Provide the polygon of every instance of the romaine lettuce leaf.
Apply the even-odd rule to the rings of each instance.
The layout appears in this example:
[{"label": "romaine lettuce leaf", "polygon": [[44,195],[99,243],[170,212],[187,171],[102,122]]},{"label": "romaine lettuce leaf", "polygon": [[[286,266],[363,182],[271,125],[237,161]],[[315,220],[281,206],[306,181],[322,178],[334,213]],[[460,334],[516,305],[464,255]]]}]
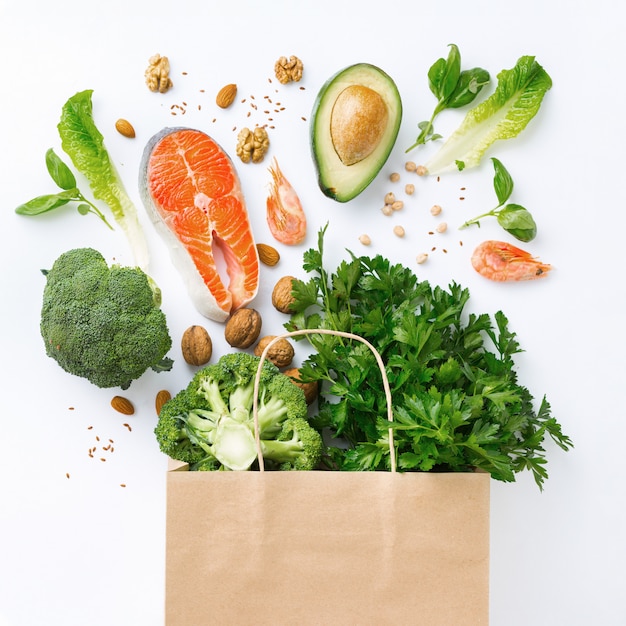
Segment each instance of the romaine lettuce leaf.
[{"label": "romaine lettuce leaf", "polygon": [[74,165],[86,178],[95,197],[108,205],[116,221],[126,234],[132,250],[136,264],[146,272],[149,258],[148,248],[144,233],[138,219],[136,208],[128,195],[104,144],[103,138],[94,121],[92,111],[92,89],[77,93],[68,100],[63,107],[58,129],[61,139],[63,149],[71,159]]},{"label": "romaine lettuce leaf", "polygon": [[425,165],[428,174],[435,175],[450,171],[467,169],[478,166],[486,150],[496,141],[516,137],[528,124],[538,111],[546,93],[552,86],[551,78],[533,56],[522,56],[511,70],[503,70],[497,75],[498,83],[494,92],[490,97],[470,110],[459,127]]}]

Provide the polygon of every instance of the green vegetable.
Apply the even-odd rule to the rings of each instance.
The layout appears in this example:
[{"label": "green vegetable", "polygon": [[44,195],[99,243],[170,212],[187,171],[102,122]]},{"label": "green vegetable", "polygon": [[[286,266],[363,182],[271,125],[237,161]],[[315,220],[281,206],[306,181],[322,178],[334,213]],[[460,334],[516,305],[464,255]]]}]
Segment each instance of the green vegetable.
[{"label": "green vegetable", "polygon": [[160,308],[161,294],[147,275],[137,267],[108,266],[101,253],[91,248],[79,248],[62,253],[47,273],[41,313],[40,328],[47,355],[53,358],[67,372],[87,379],[96,386],[105,388],[118,386],[125,390],[149,368],[161,371],[170,369],[173,361],[164,357],[172,345],[164,314]]},{"label": "green vegetable", "polygon": [[497,158],[492,158],[495,172],[494,177],[494,187],[499,204],[493,209],[467,221],[460,227],[462,229],[475,224],[480,226],[480,220],[491,216],[496,217],[501,227],[520,241],[528,242],[535,238],[537,231],[536,223],[529,211],[520,205],[511,203],[505,204],[512,194],[514,184],[511,176],[502,163]]},{"label": "green vegetable", "polygon": [[[309,249],[304,256],[304,269],[313,276],[307,280],[293,281],[294,313],[285,327],[291,331],[308,328],[325,328],[358,334],[374,345],[384,361],[393,399],[393,429],[399,469],[409,471],[468,471],[479,467],[501,481],[513,481],[520,470],[530,469],[540,489],[547,477],[544,440],[548,437],[566,451],[572,444],[552,415],[545,396],[535,412],[531,392],[518,382],[513,356],[522,351],[501,310],[495,314],[495,325],[489,315],[465,312],[470,292],[453,282],[447,290],[419,280],[406,266],[394,265],[379,255],[373,258],[351,256],[351,260],[342,262],[331,274],[323,266],[323,229],[319,232],[318,249]],[[328,455],[334,468],[345,470],[388,470],[390,453],[385,399],[379,367],[369,349],[332,335],[308,335],[314,350],[300,368],[302,379],[320,381],[319,414],[312,419],[312,425],[347,443],[347,449],[329,448]]]},{"label": "green vegetable", "polygon": [[[155,432],[161,451],[170,457],[190,464],[191,470],[249,470],[257,459],[253,411],[254,382],[261,359],[243,351],[223,355],[217,363],[209,365],[198,371],[187,386],[164,405],[160,413]],[[268,469],[285,470],[312,470],[319,463],[323,448],[322,437],[307,421],[307,406],[303,391],[270,362],[264,360],[260,375],[257,413],[258,417],[260,444],[264,464]]]},{"label": "green vegetable", "polygon": [[91,213],[97,215],[108,227],[112,228],[106,218],[98,208],[86,198],[77,187],[74,175],[69,168],[51,148],[47,151],[45,156],[47,169],[52,179],[62,191],[55,194],[48,194],[36,197],[21,205],[16,208],[16,213],[31,216],[38,215],[55,209],[72,202],[78,202],[77,210],[82,216]]},{"label": "green vegetable", "polygon": [[429,86],[431,91],[437,99],[437,104],[429,120],[418,123],[418,127],[421,131],[416,140],[405,152],[409,152],[420,145],[432,140],[440,139],[441,135],[434,133],[433,121],[445,109],[458,108],[468,105],[473,101],[484,86],[490,82],[490,74],[482,68],[473,68],[469,70],[461,70],[461,57],[458,47],[454,44],[450,44],[450,49],[447,59],[439,58],[430,68],[428,74]]},{"label": "green vegetable", "polygon": [[491,96],[468,111],[462,123],[425,165],[428,174],[435,175],[449,171],[466,169],[478,166],[484,153],[495,141],[513,138],[523,131],[538,111],[545,95],[552,85],[551,78],[532,56],[522,56],[511,70],[501,70],[497,77],[499,83]]},{"label": "green vegetable", "polygon": [[146,239],[137,215],[136,208],[128,195],[104,144],[103,137],[94,122],[92,111],[92,89],[77,93],[68,100],[63,107],[58,129],[62,142],[62,148],[70,157],[74,165],[87,179],[95,198],[103,201],[108,205],[116,221],[126,235],[134,255],[135,262],[142,269],[147,270],[149,257]]}]

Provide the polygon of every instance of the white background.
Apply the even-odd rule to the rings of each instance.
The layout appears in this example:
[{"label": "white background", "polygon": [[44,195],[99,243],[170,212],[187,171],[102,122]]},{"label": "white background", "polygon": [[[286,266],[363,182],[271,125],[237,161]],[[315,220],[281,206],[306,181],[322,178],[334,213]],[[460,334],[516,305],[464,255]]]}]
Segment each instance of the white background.
[{"label": "white background", "polygon": [[[278,246],[283,259],[275,269],[264,269],[255,305],[264,315],[264,333],[280,333],[284,319],[272,312],[269,296],[275,281],[284,274],[301,275],[302,251],[316,243],[317,230],[328,221],[328,266],[352,252],[384,254],[415,269],[419,277],[446,286],[452,279],[470,288],[472,311],[504,311],[525,352],[517,359],[520,377],[537,399],[546,393],[554,414],[576,446],[570,453],[547,445],[549,479],[542,494],[527,473],[511,484],[491,483],[491,621],[494,626],[626,624],[624,445],[626,441],[624,417],[624,138],[623,22],[617,0],[504,3],[499,0],[466,2],[262,2],[106,2],[0,0],[0,307],[0,358],[3,364],[0,442],[0,625],[5,626],[153,626],[163,622],[165,479],[166,462],[154,441],[154,396],[161,387],[176,393],[194,372],[182,359],[178,342],[185,327],[203,323],[214,338],[216,358],[225,351],[221,326],[196,314],[138,198],[137,172],[144,143],[164,126],[187,125],[207,131],[234,157],[237,128],[267,121],[261,110],[247,119],[250,97],[280,99],[286,110],[275,116],[271,150],[302,199],[309,222],[307,241],[294,249]],[[113,412],[108,403],[117,390],[102,390],[67,374],[45,355],[38,328],[43,274],[61,252],[89,244],[119,262],[132,262],[124,235],[70,209],[36,219],[16,216],[13,208],[32,197],[55,190],[45,169],[44,152],[51,147],[63,156],[56,127],[62,105],[74,92],[93,88],[94,116],[140,215],[152,252],[151,273],[162,288],[173,341],[174,370],[166,374],[147,373],[126,392],[138,410],[130,419]],[[451,43],[459,45],[464,67],[483,66],[494,76],[525,54],[535,55],[555,81],[537,117],[519,138],[494,145],[478,170],[431,180],[408,176],[403,167],[419,121],[429,116],[435,102],[425,80],[428,67]],[[317,89],[335,71],[362,60],[377,64],[394,78],[403,98],[404,116],[396,148],[377,180],[355,200],[343,206],[324,197],[317,187],[308,144],[308,119]],[[491,284],[473,271],[468,260],[475,245],[487,238],[507,238],[493,221],[460,233],[461,222],[495,205],[489,156],[501,158],[516,182],[512,200],[532,210],[540,232],[527,249],[555,268],[544,280],[514,284]],[[269,156],[263,164],[245,166],[236,160],[257,240],[272,243],[265,219]],[[170,58],[174,89],[165,96],[149,92],[142,77],[149,57],[158,52]],[[270,84],[275,59],[293,54],[304,60],[305,76],[299,86]],[[385,192],[401,190],[405,182],[415,182],[416,192],[399,214],[385,218],[380,210]],[[241,102],[224,113],[214,105],[215,92],[229,82],[238,83]],[[463,110],[442,113],[435,127],[446,136],[463,119]],[[428,235],[436,223],[427,209],[439,203],[450,229],[443,235]],[[112,125],[119,116],[131,120],[138,134],[133,141],[119,136]],[[113,438],[115,451],[88,456],[99,435],[102,445]],[[364,250],[357,240],[362,231],[373,237],[372,247]],[[400,241],[391,233],[394,224],[403,224],[408,235]],[[392,171],[402,172],[402,185],[394,188],[387,178]],[[418,267],[415,256],[434,247],[427,264]],[[410,154],[419,163],[434,146]],[[171,115],[175,103],[187,113]]]}]

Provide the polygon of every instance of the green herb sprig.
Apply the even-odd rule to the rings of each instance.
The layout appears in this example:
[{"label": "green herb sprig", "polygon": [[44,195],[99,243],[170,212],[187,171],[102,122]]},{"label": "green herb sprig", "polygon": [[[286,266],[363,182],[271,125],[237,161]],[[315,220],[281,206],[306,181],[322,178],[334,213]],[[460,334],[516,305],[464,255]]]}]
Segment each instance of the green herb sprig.
[{"label": "green herb sprig", "polygon": [[[535,412],[532,394],[518,382],[513,356],[522,350],[502,311],[493,316],[464,312],[470,292],[453,282],[447,290],[417,279],[410,269],[381,257],[355,257],[341,263],[333,273],[326,270],[323,263],[323,239],[327,226],[319,231],[318,248],[305,251],[303,267],[311,277],[293,282],[293,315],[285,325],[286,330],[325,328],[355,333],[373,343],[383,359],[392,394],[394,439],[400,471],[469,471],[479,467],[501,481],[515,481],[515,474],[528,468],[541,490],[547,477],[544,439],[549,438],[566,451],[572,444],[552,415],[545,396]],[[386,401],[379,369],[373,354],[362,344],[331,335],[307,335],[314,350],[300,368],[301,380],[320,382],[319,413],[311,421],[343,444],[330,447],[326,464],[334,470],[389,470],[389,446]]]},{"label": "green herb sprig", "polygon": [[490,82],[490,74],[485,70],[479,67],[467,70],[461,70],[461,56],[458,48],[455,44],[451,44],[447,59],[439,58],[430,68],[428,72],[428,79],[430,89],[437,99],[437,104],[429,120],[423,121],[418,124],[420,132],[414,144],[405,151],[407,153],[419,146],[433,140],[440,139],[441,135],[434,132],[434,120],[444,109],[460,108],[472,102],[484,86]]},{"label": "green herb sprig", "polygon": [[15,210],[18,214],[30,216],[42,214],[56,209],[72,202],[78,203],[76,208],[81,215],[93,214],[97,216],[112,230],[112,227],[102,212],[84,196],[77,186],[75,177],[70,169],[54,151],[51,147],[46,153],[45,158],[47,170],[55,184],[63,191],[57,193],[38,196],[19,206]]},{"label": "green herb sprig", "polygon": [[492,158],[495,172],[493,182],[494,188],[499,204],[493,209],[465,222],[460,228],[464,229],[472,225],[480,225],[480,220],[489,217],[496,217],[499,224],[506,231],[522,242],[528,242],[534,239],[537,233],[537,226],[530,212],[521,205],[507,202],[512,194],[514,186],[513,179],[502,163],[497,158]]}]

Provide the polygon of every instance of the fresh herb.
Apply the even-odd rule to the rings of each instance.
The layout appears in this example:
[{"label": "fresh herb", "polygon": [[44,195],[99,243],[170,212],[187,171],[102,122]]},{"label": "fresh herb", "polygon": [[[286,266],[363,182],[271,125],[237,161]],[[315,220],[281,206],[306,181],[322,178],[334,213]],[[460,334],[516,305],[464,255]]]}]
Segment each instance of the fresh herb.
[{"label": "fresh herb", "polygon": [[16,213],[23,215],[32,216],[48,212],[73,202],[78,202],[77,209],[82,216],[91,213],[97,215],[108,227],[112,228],[103,213],[83,195],[76,185],[75,176],[69,168],[51,148],[46,153],[45,157],[47,169],[52,179],[62,191],[58,193],[42,195],[34,198],[16,208]]},{"label": "fresh herb", "polygon": [[104,144],[103,138],[94,121],[92,110],[92,89],[77,93],[68,100],[63,107],[58,129],[62,142],[62,147],[71,159],[74,165],[87,179],[95,197],[108,205],[116,221],[128,238],[137,265],[145,270],[148,264],[148,252],[147,243],[137,215],[136,208],[128,195]]},{"label": "fresh herb", "polygon": [[420,122],[418,126],[420,132],[414,144],[405,151],[408,152],[429,141],[440,139],[441,135],[435,133],[433,123],[435,119],[443,110],[462,107],[472,102],[484,86],[490,82],[490,74],[482,68],[476,68],[461,71],[461,57],[458,47],[454,44],[450,44],[450,49],[447,59],[439,58],[430,68],[428,72],[428,79],[430,89],[437,99],[437,104],[429,120]]},{"label": "fresh herb", "polygon": [[538,111],[546,93],[552,86],[551,78],[533,56],[522,56],[511,70],[501,70],[497,77],[498,83],[494,92],[491,96],[468,111],[462,123],[425,165],[428,174],[437,175],[445,172],[471,168],[478,166],[484,153],[495,141],[513,138],[523,131]]},{"label": "fresh herb", "polygon": [[[545,396],[535,411],[530,391],[518,382],[513,356],[522,351],[501,310],[493,316],[465,312],[470,292],[453,282],[447,290],[417,279],[409,268],[380,257],[351,257],[330,274],[323,265],[323,240],[326,227],[319,231],[318,248],[305,251],[303,268],[312,275],[308,280],[295,280],[293,285],[294,313],[285,326],[290,331],[307,328],[325,328],[358,334],[373,344],[383,359],[393,398],[393,429],[399,469],[405,471],[470,471],[477,467],[504,481],[514,481],[516,473],[528,468],[540,489],[547,476],[544,440],[548,437],[566,451],[572,444],[550,412],[550,406]],[[385,400],[380,372],[373,353],[365,346],[334,335],[307,335],[314,350],[300,367],[300,380],[321,382],[319,412],[311,422],[344,445],[330,448],[327,464],[337,470],[380,470],[389,468],[389,444]]]},{"label": "fresh herb", "polygon": [[498,224],[517,239],[524,242],[528,242],[535,238],[537,231],[536,224],[530,212],[520,205],[512,203],[505,204],[512,194],[514,185],[512,177],[502,163],[497,158],[492,158],[495,172],[493,181],[494,187],[499,204],[493,209],[465,222],[460,228],[465,228],[475,224],[480,226],[480,220],[486,217],[497,217]]}]

